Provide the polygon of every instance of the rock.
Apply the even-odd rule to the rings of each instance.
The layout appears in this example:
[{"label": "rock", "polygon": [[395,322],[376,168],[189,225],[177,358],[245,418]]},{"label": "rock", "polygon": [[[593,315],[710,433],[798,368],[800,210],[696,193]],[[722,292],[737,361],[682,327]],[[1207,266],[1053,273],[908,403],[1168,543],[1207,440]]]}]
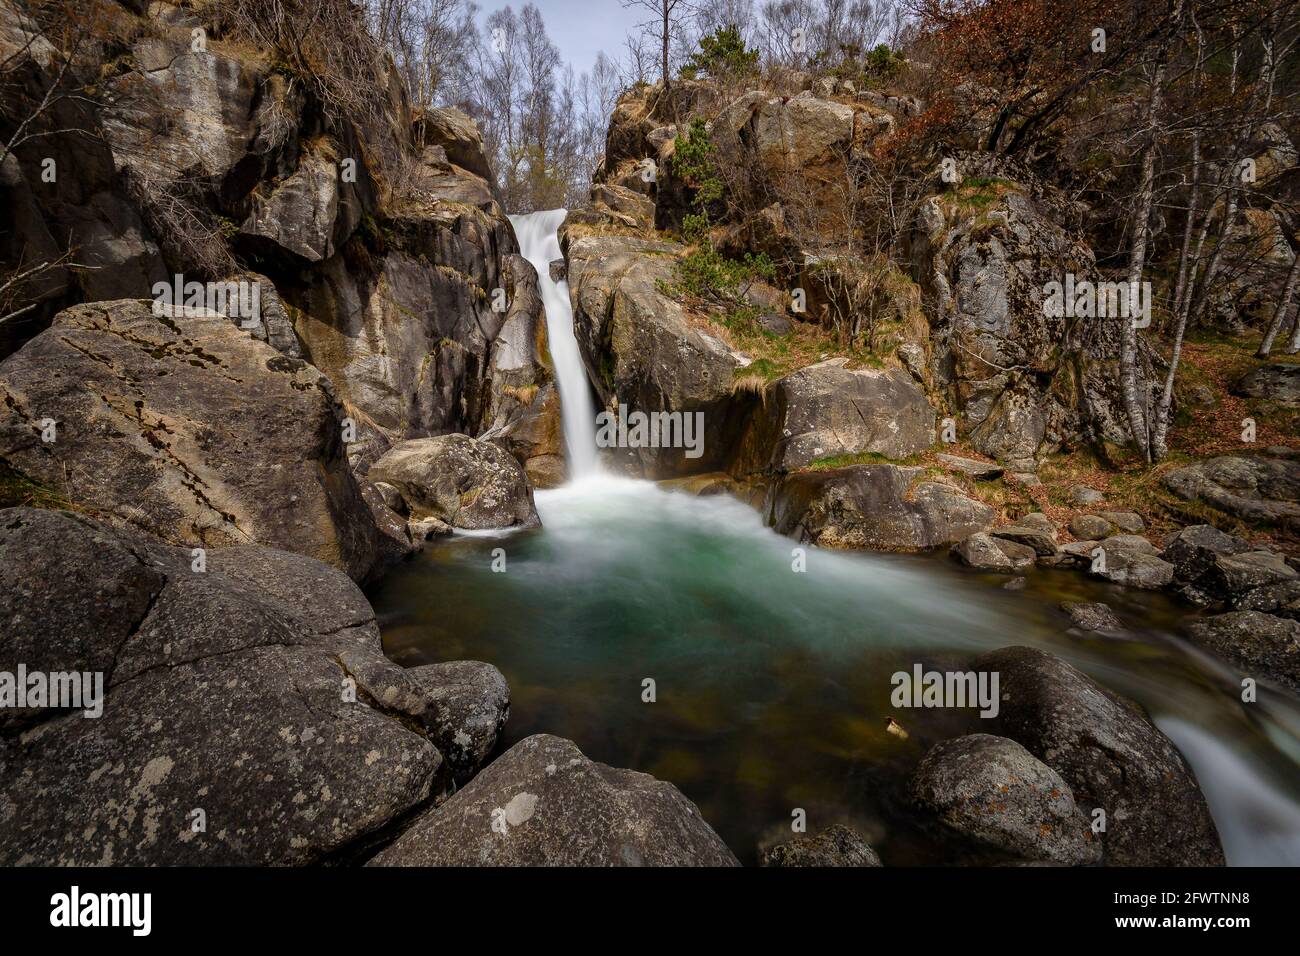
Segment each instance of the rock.
[{"label": "rock", "polygon": [[1002,700],[999,716],[991,721],[997,733],[1013,739],[1059,774],[1072,789],[1076,803],[1091,820],[1093,808],[1104,809],[1108,825],[1102,836],[1105,864],[1121,866],[1217,866],[1225,862],[1214,822],[1192,772],[1171,741],[1150,722],[1138,706],[1106,690],[1068,664],[1037,649],[1010,646],[979,658],[973,665],[977,670],[999,672]]},{"label": "rock", "polygon": [[738,866],[733,854],[700,816],[698,809],[673,786],[645,774],[610,767],[587,759],[571,741],[539,733],[511,747],[440,807],[422,813],[408,830],[370,862],[374,866]]},{"label": "rock", "polygon": [[489,182],[493,181],[493,174],[483,146],[481,134],[474,120],[458,109],[447,107],[423,109],[415,118],[413,126],[413,137],[418,147],[441,146],[449,162]]},{"label": "rock", "polygon": [[304,151],[295,171],[262,195],[255,192],[251,210],[239,229],[240,237],[289,252],[311,263],[318,263],[333,256],[347,240],[362,218],[362,204],[350,202],[339,174],[338,149],[331,144],[322,148],[310,147]]},{"label": "rock", "polygon": [[1300,460],[1244,456],[1224,456],[1200,461],[1166,473],[1162,479],[1169,489],[1185,500],[1203,502],[1231,515],[1264,525],[1280,525],[1300,519]]},{"label": "rock", "polygon": [[790,334],[794,328],[792,322],[784,316],[774,313],[765,313],[758,318],[759,325],[767,332],[778,337],[783,337]]},{"label": "rock", "polygon": [[1300,579],[1289,579],[1254,589],[1238,597],[1234,603],[1235,609],[1259,611],[1294,620],[1300,620]]},{"label": "rock", "polygon": [[410,679],[421,691],[427,707],[422,719],[431,739],[444,757],[458,784],[463,784],[484,764],[492,753],[509,715],[510,697],[507,682],[498,669],[489,664],[473,661],[455,661],[414,667],[407,672]]},{"label": "rock", "polygon": [[1104,558],[1103,565],[1089,564],[1089,572],[1119,585],[1144,589],[1158,589],[1166,586],[1173,580],[1174,572],[1173,565],[1146,551],[1137,548],[1108,546],[1107,542],[1100,542]]},{"label": "rock", "polygon": [[1058,774],[1015,741],[986,734],[974,734],[939,743],[924,756],[911,777],[910,792],[915,803],[961,835],[1017,857],[1077,866],[1099,862],[1102,851],[1100,843],[1091,832],[1087,815],[1076,804],[1070,787]]},{"label": "rock", "polygon": [[1088,505],[1097,503],[1103,500],[1104,496],[1102,493],[1084,485],[1073,485],[1070,492],[1072,500],[1077,504],[1082,505]]},{"label": "rock", "polygon": [[997,465],[958,456],[940,453],[936,456],[940,462],[953,470],[960,471],[971,476],[976,480],[995,480],[1003,475],[1004,469]]},{"label": "rock", "polygon": [[1011,473],[1010,478],[1015,483],[1027,487],[1042,487],[1042,480],[1035,474],[1031,472],[1016,471]]},{"label": "rock", "polygon": [[1263,551],[1252,551],[1231,555],[1220,555],[1216,557],[1213,570],[1202,579],[1214,592],[1234,596],[1276,583],[1295,579],[1297,574],[1280,555]]},{"label": "rock", "polygon": [[1056,554],[1058,550],[1055,528],[1049,522],[1045,524],[1036,520],[1030,515],[1013,524],[994,529],[991,533],[994,537],[1016,542],[1030,547],[1038,556],[1051,556]]},{"label": "rock", "polygon": [[1232,389],[1233,394],[1250,397],[1269,399],[1290,407],[1300,407],[1300,364],[1285,362],[1270,362],[1257,367],[1245,375]]},{"label": "rock", "polygon": [[1111,608],[1104,603],[1086,602],[1064,602],[1060,606],[1070,617],[1074,626],[1086,631],[1109,633],[1121,632],[1125,629],[1122,623]]},{"label": "rock", "polygon": [[454,535],[454,529],[441,519],[434,517],[425,517],[411,520],[407,522],[408,534],[414,542],[426,542],[439,538]]},{"label": "rock", "polygon": [[[0,863],[7,865],[298,865],[320,862],[439,792],[444,772],[439,751],[418,728],[426,703],[406,671],[385,659],[373,612],[359,588],[340,571],[304,556],[251,545],[208,552],[205,572],[194,572],[190,550],[175,548],[65,512],[15,508],[0,512],[0,619],[6,620],[0,670],[100,671],[104,689],[103,715],[93,720],[52,711],[6,714],[23,732],[0,737]],[[201,809],[206,830],[192,828]]]},{"label": "rock", "polygon": [[954,546],[951,551],[966,564],[980,570],[1013,573],[1032,567],[1035,562],[1035,552],[1033,548],[1008,539],[1001,539],[984,532],[976,532]]},{"label": "rock", "polygon": [[1213,568],[1216,558],[1221,555],[1232,555],[1251,550],[1250,544],[1242,538],[1226,534],[1210,525],[1194,525],[1182,529],[1167,538],[1162,557],[1174,565],[1176,578],[1181,582],[1196,582]]},{"label": "rock", "polygon": [[1134,512],[1099,512],[1100,516],[1125,532],[1135,534],[1144,529],[1144,520]]},{"label": "rock", "polygon": [[1060,551],[1060,556],[1069,559],[1069,563],[1077,565],[1086,564],[1091,564],[1094,558],[1093,553],[1099,546],[1101,542],[1094,540],[1081,540],[1062,545]]},{"label": "rock", "polygon": [[[73,307],[57,315],[54,325],[0,365],[0,459],[12,469],[114,524],[142,529],[169,543],[216,548],[251,542],[302,552],[345,570],[356,580],[369,580],[379,561],[379,532],[346,461],[341,421],[329,381],[315,368],[254,340],[219,313],[155,315],[146,301],[122,300]],[[42,442],[40,421],[57,421],[56,441]]]},{"label": "rock", "polygon": [[1241,610],[1213,616],[1192,622],[1186,629],[1193,642],[1228,660],[1249,676],[1268,678],[1300,692],[1300,622],[1252,610]]},{"label": "rock", "polygon": [[409,510],[399,490],[393,486],[384,482],[372,482],[373,487],[380,496],[385,506],[396,513],[404,517],[408,516]]},{"label": "rock", "polygon": [[407,441],[392,448],[371,467],[369,474],[372,480],[385,482],[398,489],[414,517],[437,517],[454,527],[471,530],[539,527],[540,523],[525,472],[515,459],[495,445],[460,435],[445,436]]},{"label": "rock", "polygon": [[550,279],[554,282],[567,281],[567,264],[563,258],[559,258],[549,263],[549,273]]},{"label": "rock", "polygon": [[1005,590],[1016,591],[1023,590],[1027,585],[1027,579],[1022,576],[1016,576],[1006,582],[1002,587]]},{"label": "rock", "polygon": [[777,532],[826,547],[897,551],[911,551],[952,545],[979,531],[987,530],[995,515],[990,507],[968,498],[949,485],[923,480],[924,469],[884,464],[791,473],[771,488],[765,509]]},{"label": "rock", "polygon": [[833,359],[792,372],[771,385],[765,401],[755,410],[742,445],[740,470],[794,471],[821,459],[867,453],[898,459],[920,452],[934,442],[934,412],[920,388],[900,369],[850,371],[843,367],[846,359]]},{"label": "rock", "polygon": [[834,824],[814,836],[798,836],[785,843],[770,847],[760,854],[760,865],[766,867],[882,867],[879,856],[858,832],[841,824]]},{"label": "rock", "polygon": [[1078,539],[1099,540],[1109,535],[1113,524],[1104,518],[1094,515],[1080,515],[1073,518],[1069,525],[1070,533]]},{"label": "rock", "polygon": [[607,207],[615,212],[631,218],[637,228],[645,228],[654,226],[655,212],[655,203],[651,198],[635,190],[623,186],[596,184],[591,187],[590,195],[593,203]]},{"label": "rock", "polygon": [[917,382],[923,385],[926,383],[926,354],[923,346],[915,342],[905,342],[896,349],[896,355],[905,368]]},{"label": "rock", "polygon": [[1134,551],[1155,556],[1161,553],[1148,539],[1140,535],[1118,534],[1104,538],[1100,543],[1101,547],[1108,553],[1115,551]]}]

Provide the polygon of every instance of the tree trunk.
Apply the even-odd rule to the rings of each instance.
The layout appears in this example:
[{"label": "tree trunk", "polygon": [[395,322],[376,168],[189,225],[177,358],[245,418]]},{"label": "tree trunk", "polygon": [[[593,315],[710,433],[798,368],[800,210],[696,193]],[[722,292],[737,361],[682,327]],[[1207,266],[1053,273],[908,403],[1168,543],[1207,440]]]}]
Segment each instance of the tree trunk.
[{"label": "tree trunk", "polygon": [[1282,293],[1273,318],[1262,342],[1256,354],[1260,358],[1267,358],[1271,351],[1276,337],[1283,327],[1290,310],[1291,305],[1300,275],[1300,253],[1296,253],[1290,268]]}]

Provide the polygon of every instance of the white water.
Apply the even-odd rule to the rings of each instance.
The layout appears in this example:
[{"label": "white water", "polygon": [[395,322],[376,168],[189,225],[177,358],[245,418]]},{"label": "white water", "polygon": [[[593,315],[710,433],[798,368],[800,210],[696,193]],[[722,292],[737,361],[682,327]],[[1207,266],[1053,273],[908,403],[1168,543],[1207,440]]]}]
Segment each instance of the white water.
[{"label": "white water", "polygon": [[[624,642],[648,627],[654,634],[652,648],[675,655],[710,654],[711,633],[731,622],[745,622],[743,645],[724,652],[734,661],[769,657],[790,639],[813,642],[826,657],[868,643],[912,654],[939,640],[948,646],[996,647],[1016,643],[1038,644],[1105,680],[1109,686],[1142,701],[1185,756],[1199,779],[1232,865],[1300,865],[1300,775],[1297,766],[1296,706],[1284,697],[1256,706],[1254,733],[1244,732],[1240,704],[1215,689],[1205,672],[1190,682],[1173,668],[1136,666],[1134,657],[1065,643],[1037,616],[1041,610],[997,592],[989,595],[973,580],[875,555],[815,551],[816,575],[788,574],[789,543],[764,527],[753,510],[737,502],[669,494],[650,483],[603,476],[596,453],[594,404],[575,336],[567,282],[552,282],[548,264],[561,256],[556,231],[566,214],[563,209],[511,217],[524,257],[536,268],[546,315],[549,346],[560,396],[571,483],[563,488],[536,494],[546,533],[534,542],[541,561],[519,557],[513,580],[537,589],[536,601],[549,607],[544,624],[564,625],[547,639],[548,652],[581,661],[609,652],[622,657]],[[605,646],[564,650],[562,641],[582,638],[588,632]],[[1175,638],[1173,660],[1194,660]],[[602,631],[592,618],[611,614]]]},{"label": "white water", "polygon": [[576,339],[568,287],[565,281],[556,282],[551,280],[549,263],[561,257],[557,231],[567,214],[565,208],[510,217],[524,258],[535,268],[546,316],[548,343],[561,400],[562,423],[567,448],[570,479],[583,479],[600,473],[595,440],[595,411]]}]

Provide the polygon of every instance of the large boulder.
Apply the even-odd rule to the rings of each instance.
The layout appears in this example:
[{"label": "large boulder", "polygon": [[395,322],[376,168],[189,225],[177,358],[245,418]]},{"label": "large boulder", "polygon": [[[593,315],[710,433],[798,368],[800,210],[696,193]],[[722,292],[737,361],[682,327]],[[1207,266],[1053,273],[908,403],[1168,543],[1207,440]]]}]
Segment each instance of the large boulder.
[{"label": "large boulder", "polygon": [[1285,685],[1295,691],[1300,691],[1300,621],[1252,610],[1240,610],[1193,621],[1186,629],[1194,642],[1231,662],[1249,676],[1264,677]]},{"label": "large boulder", "polygon": [[370,862],[377,866],[737,866],[734,855],[700,816],[698,809],[673,786],[645,774],[613,768],[587,759],[570,740],[541,734],[526,738],[504,753],[443,805],[422,814],[406,832]]},{"label": "large boulder", "polygon": [[1181,498],[1211,506],[1235,517],[1266,526],[1285,525],[1300,520],[1300,460],[1242,455],[1207,459],[1167,472],[1163,478],[1165,485]]},{"label": "large boulder", "polygon": [[913,800],[923,809],[963,836],[1018,858],[1072,865],[1092,864],[1101,860],[1101,845],[1090,829],[1090,819],[1076,804],[1070,787],[1058,774],[1013,740],[986,734],[974,734],[939,743],[925,755],[913,773],[910,786]]},{"label": "large boulder", "polygon": [[845,359],[832,359],[795,371],[772,384],[761,406],[756,409],[739,456],[739,470],[786,472],[797,470],[824,458],[870,453],[900,460],[927,449],[934,441],[935,414],[923,392],[902,369],[848,370]]},{"label": "large boulder", "polygon": [[424,728],[428,690],[384,657],[374,614],[359,588],[341,572],[308,557],[251,545],[209,552],[202,568],[188,552],[66,512],[14,508],[0,511],[0,618],[5,622],[0,671],[89,672],[102,677],[102,714],[92,719],[50,707],[7,712],[0,742],[0,863],[7,865],[277,865],[314,863],[341,850],[448,787],[441,755]]},{"label": "large boulder", "polygon": [[493,182],[493,174],[483,146],[481,132],[473,119],[458,109],[448,107],[426,108],[415,116],[413,126],[413,137],[418,147],[441,147],[449,162],[488,182]]},{"label": "large boulder", "polygon": [[385,483],[398,490],[413,516],[433,516],[454,527],[472,530],[507,528],[532,528],[540,525],[531,488],[523,468],[513,457],[496,445],[456,434],[404,442],[392,448],[371,466],[368,476],[375,481]]},{"label": "large boulder", "polygon": [[878,464],[822,470],[807,470],[787,475],[770,488],[766,510],[776,531],[825,547],[890,551],[910,551],[949,546],[990,527],[995,514],[989,506],[969,498],[948,484],[925,480],[923,468]]},{"label": "large boulder", "polygon": [[587,371],[604,407],[615,413],[624,405],[630,413],[676,412],[702,415],[703,437],[698,457],[687,457],[688,448],[648,447],[611,450],[620,466],[644,477],[663,478],[720,470],[727,464],[754,399],[735,390],[737,375],[750,360],[690,321],[682,305],[662,290],[676,280],[675,258],[685,250],[681,245],[622,236],[595,235],[572,238],[567,245],[570,296],[573,304],[575,332]]},{"label": "large boulder", "polygon": [[1106,829],[1101,836],[1108,865],[1182,866],[1223,865],[1224,858],[1213,819],[1189,766],[1170,740],[1161,733],[1137,705],[1110,692],[1058,658],[1037,649],[1011,646],[978,658],[973,665],[977,671],[998,672],[1002,702],[998,716],[990,722],[997,733],[1016,741],[1063,778],[1070,785],[1076,802],[1091,821],[1096,808],[1105,811]]},{"label": "large boulder", "polygon": [[[340,568],[359,581],[369,577],[379,555],[377,526],[347,465],[341,417],[329,382],[316,368],[255,340],[222,314],[176,309],[157,316],[148,301],[124,300],[76,306],[57,315],[54,325],[0,365],[0,462],[60,497],[116,523],[143,529],[169,543],[215,547],[254,542],[307,554]],[[43,424],[55,422],[52,442]]]}]

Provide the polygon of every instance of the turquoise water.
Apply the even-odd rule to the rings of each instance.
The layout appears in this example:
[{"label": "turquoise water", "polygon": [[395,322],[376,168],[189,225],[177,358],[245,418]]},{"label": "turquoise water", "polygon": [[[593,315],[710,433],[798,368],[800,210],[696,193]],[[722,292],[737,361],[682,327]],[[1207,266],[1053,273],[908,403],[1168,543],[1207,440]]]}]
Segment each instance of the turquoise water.
[{"label": "turquoise water", "polygon": [[[757,512],[735,500],[667,492],[647,482],[598,477],[536,495],[543,529],[506,536],[460,535],[396,570],[373,597],[390,655],[406,664],[465,658],[489,661],[504,671],[512,689],[512,711],[503,746],[543,730],[572,739],[593,759],[654,774],[679,786],[744,862],[753,862],[759,844],[788,836],[792,810],[803,808],[811,830],[846,821],[866,834],[887,864],[963,862],[964,851],[920,827],[905,798],[905,777],[928,746],[945,736],[980,730],[970,714],[931,710],[893,711],[890,676],[915,664],[962,667],[971,654],[1010,644],[1034,644],[1068,659],[1108,686],[1142,702],[1181,748],[1202,782],[1232,864],[1300,863],[1300,711],[1291,699],[1267,693],[1253,706],[1239,702],[1235,676],[1169,633],[1179,610],[1161,596],[1124,590],[1068,572],[1036,572],[1024,591],[1004,590],[1005,578],[962,569],[947,559],[806,550],[807,572],[792,571],[794,542],[764,528]],[[1071,637],[1060,600],[1105,599],[1141,631],[1136,640]],[[890,714],[900,717],[907,740],[885,730]],[[655,681],[656,701],[642,701],[644,679]],[[492,571],[495,549],[504,551],[505,572]]]}]

